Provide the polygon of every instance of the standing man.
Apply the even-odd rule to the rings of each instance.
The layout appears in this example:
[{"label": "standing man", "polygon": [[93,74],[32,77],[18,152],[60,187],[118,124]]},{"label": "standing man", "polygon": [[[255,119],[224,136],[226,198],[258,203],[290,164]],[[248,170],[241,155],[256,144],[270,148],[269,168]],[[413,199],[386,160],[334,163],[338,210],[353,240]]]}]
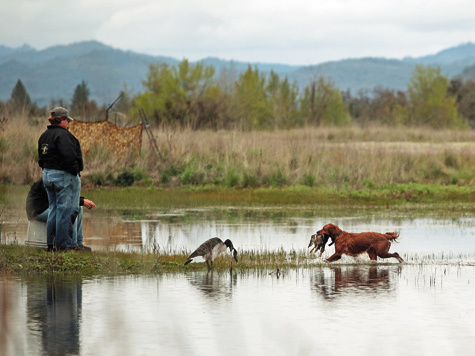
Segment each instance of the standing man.
[{"label": "standing man", "polygon": [[69,122],[73,120],[66,109],[62,107],[55,107],[50,113],[48,129],[40,136],[38,143],[39,165],[43,170],[43,182],[48,195],[49,207],[49,213],[47,223],[47,243],[49,251],[57,250],[62,251],[81,249],[74,240],[73,231],[73,226],[79,213],[79,204],[81,184],[79,176],[83,168],[83,162],[80,144],[76,137],[68,131]]}]

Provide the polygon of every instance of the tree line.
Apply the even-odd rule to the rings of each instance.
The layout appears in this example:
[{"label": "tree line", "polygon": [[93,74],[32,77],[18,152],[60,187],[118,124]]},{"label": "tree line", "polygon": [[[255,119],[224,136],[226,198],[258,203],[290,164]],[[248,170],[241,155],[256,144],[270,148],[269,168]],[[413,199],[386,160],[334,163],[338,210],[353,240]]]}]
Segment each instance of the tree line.
[{"label": "tree line", "polygon": [[[250,66],[243,73],[236,73],[230,69],[222,69],[218,74],[214,67],[200,63],[192,64],[186,59],[175,66],[159,63],[150,65],[143,86],[143,92],[133,96],[125,91],[115,107],[131,116],[138,116],[138,111],[142,109],[153,125],[189,127],[194,130],[205,129],[229,129],[252,130],[286,129],[299,127],[342,126],[354,123],[359,125],[416,126],[459,129],[475,127],[475,82],[458,79],[449,80],[448,76],[441,73],[440,67],[416,65],[406,91],[397,91],[378,87],[370,91],[361,91],[353,95],[348,91],[342,91],[329,80],[322,77],[313,79],[303,89],[272,71],[267,75]],[[100,107],[90,99],[90,90],[84,80],[76,88],[69,104],[57,99],[54,104],[68,107],[71,113],[87,121],[93,121],[100,116],[104,117],[106,106]],[[22,108],[24,115],[42,115],[45,109],[36,107],[22,83],[19,79],[12,91],[10,100],[0,103],[3,114],[12,108]]]}]

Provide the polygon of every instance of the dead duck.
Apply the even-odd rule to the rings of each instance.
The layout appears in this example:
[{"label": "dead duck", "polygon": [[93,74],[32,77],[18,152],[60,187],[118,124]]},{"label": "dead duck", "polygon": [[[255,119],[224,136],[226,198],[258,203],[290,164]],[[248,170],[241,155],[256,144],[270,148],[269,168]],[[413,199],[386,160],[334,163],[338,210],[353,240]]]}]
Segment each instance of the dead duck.
[{"label": "dead duck", "polygon": [[206,241],[199,246],[188,258],[184,265],[186,265],[193,261],[194,258],[198,257],[202,257],[205,261],[209,270],[213,269],[213,261],[227,249],[228,247],[236,262],[238,262],[237,256],[237,252],[232,243],[231,240],[228,239],[223,242],[219,237],[215,237]]},{"label": "dead duck", "polygon": [[[314,251],[316,254],[320,249],[320,258],[325,250],[325,247],[330,237],[328,234],[313,234],[311,237],[310,242],[308,246],[308,248],[313,247],[310,251],[311,254]],[[335,243],[333,237],[332,240],[330,244],[328,245],[330,246]]]}]

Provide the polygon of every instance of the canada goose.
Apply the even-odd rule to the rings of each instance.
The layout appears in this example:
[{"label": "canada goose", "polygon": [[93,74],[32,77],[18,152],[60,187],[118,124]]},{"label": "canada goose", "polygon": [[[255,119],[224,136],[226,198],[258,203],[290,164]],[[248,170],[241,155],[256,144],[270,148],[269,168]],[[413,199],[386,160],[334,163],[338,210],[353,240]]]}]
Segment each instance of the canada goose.
[{"label": "canada goose", "polygon": [[209,270],[213,269],[213,261],[221,254],[226,251],[226,248],[229,248],[236,262],[238,262],[236,249],[233,246],[232,242],[228,239],[223,242],[219,237],[215,237],[206,241],[199,246],[188,258],[184,265],[186,265],[193,261],[193,258],[197,257],[201,257],[205,260]]}]

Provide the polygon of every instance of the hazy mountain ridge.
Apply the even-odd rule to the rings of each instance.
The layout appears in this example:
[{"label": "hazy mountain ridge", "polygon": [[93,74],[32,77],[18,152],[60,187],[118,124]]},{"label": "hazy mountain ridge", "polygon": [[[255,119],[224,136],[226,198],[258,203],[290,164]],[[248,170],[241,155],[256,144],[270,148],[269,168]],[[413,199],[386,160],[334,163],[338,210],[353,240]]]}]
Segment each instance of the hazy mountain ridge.
[{"label": "hazy mountain ridge", "polygon": [[432,63],[447,64],[465,60],[471,57],[475,57],[475,44],[470,42],[462,44],[438,52],[438,53],[415,58],[411,57],[404,57],[403,61],[429,64]]},{"label": "hazy mountain ridge", "polygon": [[[134,94],[143,90],[142,83],[146,78],[148,68],[151,63],[163,62],[173,65],[181,61],[177,59],[164,56],[153,56],[116,49],[96,41],[86,41],[67,45],[58,45],[39,51],[26,44],[15,49],[0,45],[0,100],[8,100],[17,80],[21,79],[33,101],[41,105],[48,105],[51,100],[63,98],[66,102],[70,100],[76,87],[82,80],[86,81],[91,92],[91,98],[102,104],[109,104],[125,86]],[[465,78],[475,77],[475,44],[467,43],[449,48],[434,54],[416,58],[407,57],[402,60],[381,58],[352,58],[307,66],[299,66],[271,63],[253,63],[224,60],[213,57],[203,58],[201,62],[215,67],[218,73],[225,68],[238,73],[246,70],[249,65],[264,73],[268,73],[272,70],[282,77],[286,76],[303,88],[307,84],[323,75],[342,90],[350,90],[354,96],[360,90],[371,90],[378,86],[387,89],[405,90],[415,64],[440,65],[443,72],[448,74],[450,78],[460,75]]]}]

